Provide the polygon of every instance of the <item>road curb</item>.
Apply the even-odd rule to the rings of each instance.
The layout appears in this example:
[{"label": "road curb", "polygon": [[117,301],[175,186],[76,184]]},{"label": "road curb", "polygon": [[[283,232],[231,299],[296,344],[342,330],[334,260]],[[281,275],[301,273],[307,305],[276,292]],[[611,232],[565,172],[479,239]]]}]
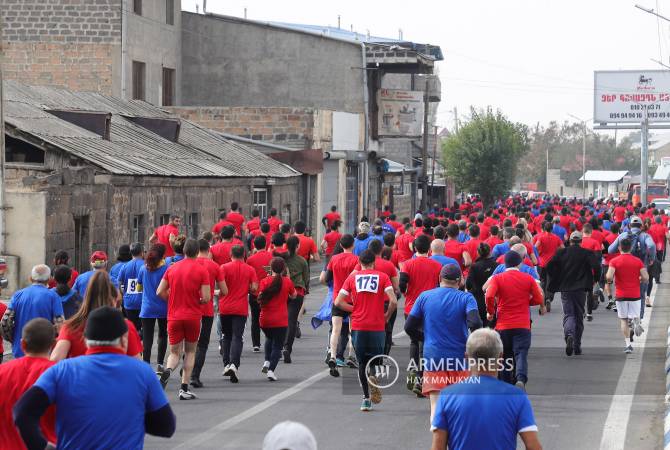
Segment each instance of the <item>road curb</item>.
[{"label": "road curb", "polygon": [[667,340],[666,359],[665,363],[666,381],[666,386],[665,405],[666,405],[664,421],[664,450],[670,450],[670,327],[668,327],[667,336]]}]

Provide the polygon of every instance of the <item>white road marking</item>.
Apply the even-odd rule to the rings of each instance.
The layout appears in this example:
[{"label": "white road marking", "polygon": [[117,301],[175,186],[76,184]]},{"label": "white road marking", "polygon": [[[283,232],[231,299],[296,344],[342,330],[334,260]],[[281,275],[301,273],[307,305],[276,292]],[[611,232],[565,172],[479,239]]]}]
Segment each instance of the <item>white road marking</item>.
[{"label": "white road marking", "polygon": [[[637,382],[641,369],[647,336],[649,332],[649,324],[655,307],[645,309],[645,316],[642,321],[642,325],[645,331],[640,337],[636,337],[634,341],[634,352],[629,355],[621,354],[626,360],[615,390],[604,427],[600,445],[601,450],[624,450],[628,424]],[[658,285],[654,285],[650,298],[653,305]]]}]

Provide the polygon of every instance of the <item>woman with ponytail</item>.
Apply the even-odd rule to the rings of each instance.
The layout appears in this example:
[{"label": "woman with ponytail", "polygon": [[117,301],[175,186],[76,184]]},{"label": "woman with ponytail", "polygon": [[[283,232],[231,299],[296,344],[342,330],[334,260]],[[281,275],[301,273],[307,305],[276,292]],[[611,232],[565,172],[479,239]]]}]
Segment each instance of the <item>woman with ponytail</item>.
[{"label": "woman with ponytail", "polygon": [[260,317],[260,326],[266,338],[265,345],[265,360],[261,372],[266,373],[269,381],[278,380],[274,373],[280,359],[288,328],[288,301],[295,298],[297,294],[293,283],[290,278],[284,275],[286,270],[286,263],[284,259],[279,257],[274,257],[271,261],[270,266],[272,271],[271,276],[265,278],[260,282],[258,300],[261,308]]},{"label": "woman with ponytail", "polygon": [[288,252],[286,263],[291,280],[295,287],[297,294],[296,298],[290,301],[288,307],[288,327],[286,340],[283,352],[284,363],[290,364],[291,360],[292,346],[296,337],[296,333],[298,328],[298,319],[306,293],[306,289],[310,273],[307,261],[301,256],[297,254],[300,244],[300,239],[296,236],[292,236],[287,239],[286,245]]},{"label": "woman with ponytail", "polygon": [[157,368],[156,372],[162,375],[165,355],[167,348],[167,302],[163,300],[155,293],[168,267],[164,259],[166,246],[162,244],[153,244],[145,256],[145,263],[138,273],[138,281],[141,285],[142,301],[139,316],[142,322],[143,336],[143,358],[145,362],[150,363],[156,323],[158,323]]}]

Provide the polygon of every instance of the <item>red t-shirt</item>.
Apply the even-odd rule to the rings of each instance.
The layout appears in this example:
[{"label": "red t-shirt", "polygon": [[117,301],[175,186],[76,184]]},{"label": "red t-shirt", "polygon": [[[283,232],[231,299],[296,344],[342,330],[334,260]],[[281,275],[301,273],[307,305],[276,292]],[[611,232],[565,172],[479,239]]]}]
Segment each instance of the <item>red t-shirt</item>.
[{"label": "red t-shirt", "polygon": [[337,231],[331,231],[325,235],[323,239],[327,243],[326,254],[327,256],[331,256],[337,243],[341,238],[343,236]]},{"label": "red t-shirt", "polygon": [[258,217],[254,217],[247,222],[246,227],[247,231],[251,233],[255,231],[256,230],[260,230],[260,218]]},{"label": "red t-shirt", "polygon": [[353,310],[351,314],[351,329],[363,331],[385,331],[384,306],[387,290],[393,290],[389,277],[383,272],[376,270],[363,270],[363,271],[352,273],[346,280],[342,288],[339,292],[348,296],[347,301],[353,305]]},{"label": "red t-shirt", "polygon": [[302,257],[309,262],[311,255],[319,253],[316,244],[313,239],[302,234],[294,234],[299,240],[299,247],[297,250],[297,254]]},{"label": "red t-shirt", "polygon": [[168,312],[167,317],[168,320],[200,320],[202,316],[202,307],[200,302],[201,294],[201,287],[205,285],[209,286],[209,275],[206,269],[199,264],[195,259],[186,258],[178,264],[174,264],[169,267],[163,277],[167,282],[169,286]]},{"label": "red t-shirt", "polygon": [[666,227],[662,224],[653,224],[648,231],[648,233],[652,238],[655,244],[658,251],[663,250],[665,247],[666,235],[667,231]]},{"label": "red t-shirt", "polygon": [[256,271],[251,265],[239,260],[235,260],[221,266],[228,289],[228,294],[219,300],[219,314],[224,315],[248,316],[248,296],[252,283],[258,283]]},{"label": "red t-shirt", "polygon": [[463,244],[466,250],[470,256],[472,261],[474,262],[478,257],[478,249],[479,245],[482,241],[477,238],[473,238]]},{"label": "red t-shirt", "polygon": [[210,253],[212,254],[212,258],[218,265],[222,265],[227,263],[231,261],[231,250],[235,245],[244,246],[242,242],[238,239],[233,238],[232,241],[223,241],[218,243],[214,245],[210,248]]},{"label": "red t-shirt", "polygon": [[504,242],[504,241],[499,238],[497,237],[499,236],[490,236],[485,242],[488,244],[491,250],[492,251],[495,246]]},{"label": "red t-shirt", "polygon": [[[61,327],[57,339],[58,341],[65,340],[70,342],[70,349],[67,356],[69,358],[77,357],[86,354],[87,348],[83,334],[85,326],[78,329],[71,329],[67,322]],[[142,343],[139,335],[133,323],[126,319],[126,324],[128,327],[128,347],[126,353],[129,356],[133,357],[139,354],[143,351]]]},{"label": "red t-shirt", "polygon": [[209,282],[212,299],[207,303],[202,305],[202,314],[206,317],[213,317],[213,300],[215,288],[215,284],[225,279],[219,265],[209,258],[203,257],[198,257],[197,260],[200,265],[207,270],[209,277]]},{"label": "red t-shirt", "polygon": [[157,239],[158,243],[165,245],[166,249],[164,257],[175,256],[175,253],[171,246],[169,238],[171,234],[177,236],[179,232],[178,228],[171,224],[167,224],[156,228],[155,232]]},{"label": "red t-shirt", "polygon": [[486,225],[483,223],[479,223],[477,224],[480,229],[480,234],[479,239],[482,241],[486,241],[490,236],[490,227]]},{"label": "red t-shirt", "polygon": [[397,237],[395,242],[398,255],[400,262],[403,262],[412,258],[413,252],[410,248],[410,244],[413,242],[414,238],[410,233],[404,233]]},{"label": "red t-shirt", "polygon": [[621,223],[625,218],[626,210],[623,206],[618,206],[614,208],[613,213],[616,222]]},{"label": "red t-shirt", "polygon": [[486,292],[486,305],[488,314],[494,314],[494,300],[497,296],[497,319],[496,330],[520,328],[530,329],[530,315],[529,306],[540,305],[543,300],[542,292],[538,284],[531,275],[513,269],[509,269],[504,272],[493,276],[490,281],[489,287]]},{"label": "red t-shirt", "polygon": [[404,232],[403,224],[399,222],[390,220],[386,222],[396,231],[402,230]]},{"label": "red t-shirt", "polygon": [[[261,328],[267,328],[288,327],[288,307],[289,296],[296,296],[296,290],[292,281],[287,277],[282,277],[282,287],[278,294],[271,298],[269,302],[261,306],[260,316],[259,320]],[[269,286],[272,282],[274,277],[270,276],[263,279],[260,283],[259,290],[259,294]]]},{"label": "red t-shirt", "polygon": [[269,223],[271,233],[273,233],[278,232],[280,227],[283,223],[283,221],[275,216],[272,216],[268,218],[268,225]]},{"label": "red t-shirt", "polygon": [[533,241],[538,252],[539,257],[538,266],[544,268],[554,256],[559,248],[561,247],[562,243],[561,239],[553,233],[545,231],[537,235]]},{"label": "red t-shirt", "polygon": [[409,276],[409,281],[407,286],[407,290],[405,294],[405,314],[409,314],[417,297],[424,291],[436,288],[439,283],[440,272],[442,267],[440,263],[435,260],[425,257],[417,257],[407,261],[403,264],[402,271]]},{"label": "red t-shirt", "polygon": [[358,257],[350,253],[341,253],[332,257],[328,264],[327,269],[328,270],[332,271],[333,277],[333,294],[338,293],[346,279],[354,270],[358,262]]},{"label": "red t-shirt", "polygon": [[[68,285],[71,289],[74,284],[75,281],[79,274],[76,270],[72,269],[71,270],[71,276],[69,282],[68,280]],[[54,288],[58,285],[57,284],[54,278],[50,278],[48,285],[49,289]]]},{"label": "red t-shirt", "polygon": [[242,224],[244,223],[245,219],[243,215],[235,211],[227,213],[226,219],[234,225],[238,237],[242,235]]},{"label": "red t-shirt", "polygon": [[225,219],[222,219],[213,226],[212,230],[211,230],[214,234],[219,235],[222,229],[227,226],[232,226],[234,227],[233,223]]},{"label": "red t-shirt", "polygon": [[257,252],[250,256],[247,260],[247,264],[255,270],[258,282],[268,276],[268,272],[265,268],[269,268],[273,256],[268,250],[262,250]]},{"label": "red t-shirt", "polygon": [[329,230],[335,221],[340,221],[341,217],[339,213],[335,212],[330,212],[326,214],[325,213],[324,217],[326,220],[327,226]]},{"label": "red t-shirt", "polygon": [[[47,359],[26,356],[12,360],[0,365],[0,378],[2,385],[2,394],[0,398],[0,446],[4,449],[26,449],[25,445],[14,423],[12,409],[24,393],[33,386],[41,374],[56,363]],[[40,419],[40,429],[45,438],[50,442],[55,443],[57,438],[55,423],[55,406],[51,405]]]},{"label": "red t-shirt", "polygon": [[621,299],[625,298],[630,299],[640,299],[640,270],[645,267],[640,259],[630,254],[621,254],[609,261],[609,266],[615,269],[614,279],[616,290],[616,298]]},{"label": "red t-shirt", "polygon": [[[604,264],[605,266],[609,266],[609,262],[621,254],[617,251],[618,252],[604,254]],[[614,233],[611,233],[605,237],[605,243],[606,241],[608,247],[617,240],[618,235]]]},{"label": "red t-shirt", "polygon": [[464,267],[463,252],[466,251],[466,247],[462,244],[455,240],[449,240],[445,241],[445,245],[444,256],[452,258],[459,262],[462,270]]},{"label": "red t-shirt", "polygon": [[[387,275],[391,279],[398,276],[398,272],[397,269],[393,263],[378,256],[375,259],[374,270],[381,272]],[[355,268],[356,271],[361,271],[362,269],[360,263],[358,263]]]},{"label": "red t-shirt", "polygon": [[594,252],[602,252],[603,247],[601,243],[600,243],[595,239],[591,237],[583,237],[581,245],[581,247],[590,250]]}]

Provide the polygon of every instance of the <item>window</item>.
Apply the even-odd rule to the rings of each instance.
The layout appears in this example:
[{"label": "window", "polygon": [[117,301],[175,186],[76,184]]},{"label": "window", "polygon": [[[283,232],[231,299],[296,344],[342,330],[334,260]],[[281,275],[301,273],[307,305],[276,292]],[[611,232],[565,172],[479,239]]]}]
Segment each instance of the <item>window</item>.
[{"label": "window", "polygon": [[74,247],[74,267],[81,273],[90,269],[89,265],[90,245],[90,236],[89,215],[84,216],[74,217],[75,244]]},{"label": "window", "polygon": [[170,214],[161,214],[159,217],[159,223],[158,225],[160,226],[168,224],[170,221]]},{"label": "window", "polygon": [[258,209],[262,218],[267,217],[268,207],[268,192],[266,188],[254,188],[253,193],[253,202],[252,209]]},{"label": "window", "polygon": [[142,15],[142,0],[133,0],[133,12],[138,15]]},{"label": "window", "polygon": [[131,242],[136,242],[145,243],[145,232],[144,215],[132,215],[131,238]]},{"label": "window", "polygon": [[196,239],[198,238],[199,230],[199,213],[190,213],[188,216],[187,231],[188,237]]},{"label": "window", "polygon": [[174,25],[174,0],[166,0],[166,23],[170,25]]},{"label": "window", "polygon": [[288,204],[282,208],[281,214],[281,218],[284,223],[292,223],[291,218],[291,206],[292,205]]},{"label": "window", "polygon": [[38,164],[45,164],[45,152],[39,148],[21,140],[5,135],[6,140],[5,141],[6,145],[5,150],[5,159],[7,163]]},{"label": "window", "polygon": [[162,73],[162,106],[171,106],[175,103],[174,99],[175,95],[175,69],[163,68]]},{"label": "window", "polygon": [[132,98],[134,99],[145,100],[145,90],[146,66],[144,62],[132,61]]}]

